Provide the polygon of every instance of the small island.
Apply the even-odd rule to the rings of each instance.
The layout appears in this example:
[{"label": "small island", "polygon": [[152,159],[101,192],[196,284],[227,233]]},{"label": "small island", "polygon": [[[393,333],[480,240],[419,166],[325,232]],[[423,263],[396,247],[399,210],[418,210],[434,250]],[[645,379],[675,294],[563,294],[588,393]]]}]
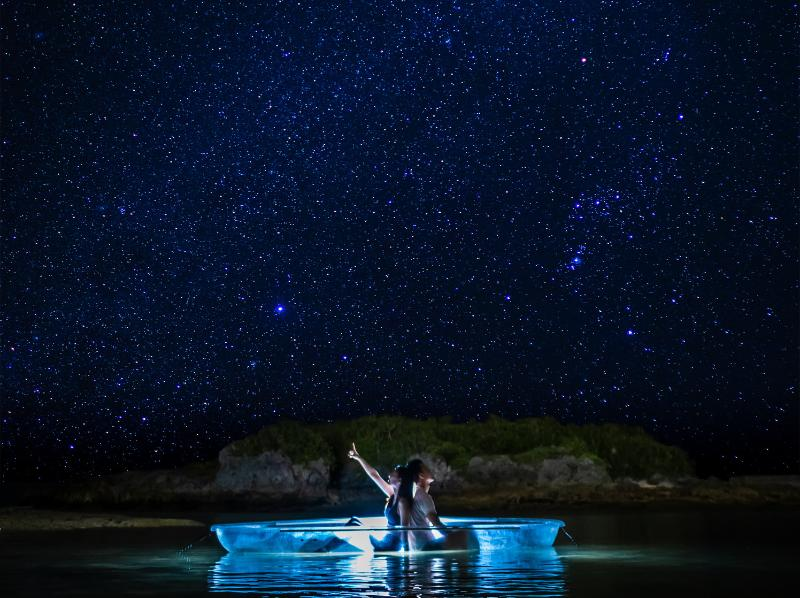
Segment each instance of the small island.
[{"label": "small island", "polygon": [[[437,478],[432,490],[442,511],[454,514],[525,514],[583,506],[692,505],[800,505],[800,480],[795,476],[752,476],[726,480],[696,478],[691,458],[680,448],[661,444],[640,428],[615,424],[564,425],[551,418],[504,419],[500,417],[457,423],[448,418],[416,419],[384,415],[316,424],[282,421],[223,447],[217,459],[168,470],[130,471],[87,480],[56,485],[31,484],[15,487],[0,518],[2,529],[60,529],[82,527],[110,527],[192,525],[191,511],[224,509],[279,514],[286,511],[337,512],[380,501],[370,481],[346,455],[352,441],[380,472],[413,457],[422,457]],[[137,518],[104,514],[132,509],[147,510],[147,517]],[[154,517],[152,512],[189,513],[189,519]]]}]

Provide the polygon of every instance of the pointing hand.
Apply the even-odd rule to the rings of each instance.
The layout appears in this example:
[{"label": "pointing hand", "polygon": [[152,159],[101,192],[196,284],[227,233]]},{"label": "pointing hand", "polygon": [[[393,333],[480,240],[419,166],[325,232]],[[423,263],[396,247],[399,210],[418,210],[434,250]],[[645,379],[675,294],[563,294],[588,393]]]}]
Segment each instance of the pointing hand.
[{"label": "pointing hand", "polygon": [[356,448],[354,443],[352,443],[352,449],[348,451],[348,456],[352,459],[356,459],[360,458],[360,456]]}]

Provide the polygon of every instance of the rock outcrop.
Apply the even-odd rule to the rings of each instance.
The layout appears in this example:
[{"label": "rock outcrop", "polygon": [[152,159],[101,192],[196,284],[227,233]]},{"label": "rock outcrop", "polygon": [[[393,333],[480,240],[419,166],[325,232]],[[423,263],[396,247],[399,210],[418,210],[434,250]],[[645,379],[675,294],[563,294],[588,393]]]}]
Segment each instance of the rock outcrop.
[{"label": "rock outcrop", "polygon": [[537,481],[538,485],[557,485],[572,484],[595,485],[609,483],[611,479],[604,465],[595,462],[588,458],[579,458],[569,455],[556,458],[543,460],[539,468]]},{"label": "rock outcrop", "polygon": [[529,465],[516,463],[507,455],[497,455],[495,456],[476,456],[470,459],[465,472],[465,476],[471,486],[490,488],[490,489],[535,483],[538,477],[538,472],[536,468]]},{"label": "rock outcrop", "polygon": [[327,496],[330,482],[330,468],[322,459],[300,464],[293,463],[285,454],[277,451],[266,451],[256,456],[236,456],[227,446],[219,454],[219,469],[216,475],[215,484],[220,492],[233,495],[247,495],[269,499],[299,498],[304,500],[323,498]]},{"label": "rock outcrop", "polygon": [[476,456],[471,459],[466,469],[465,476],[471,486],[482,487],[490,489],[513,487],[552,486],[573,484],[596,485],[610,482],[610,477],[604,465],[587,458],[579,458],[568,454],[554,458],[545,459],[538,463],[518,463],[506,455],[488,457]]}]

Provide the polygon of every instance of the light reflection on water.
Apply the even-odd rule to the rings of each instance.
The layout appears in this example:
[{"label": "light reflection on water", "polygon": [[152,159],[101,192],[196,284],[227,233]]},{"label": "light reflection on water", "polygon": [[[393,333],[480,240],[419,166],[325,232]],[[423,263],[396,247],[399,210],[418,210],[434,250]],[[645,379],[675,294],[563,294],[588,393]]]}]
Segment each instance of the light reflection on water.
[{"label": "light reflection on water", "polygon": [[211,592],[236,592],[286,596],[424,596],[537,596],[546,597],[563,596],[566,592],[562,559],[554,548],[545,548],[506,555],[499,553],[422,554],[409,556],[389,555],[382,556],[368,555],[335,556],[331,555],[288,555],[226,554],[209,571],[208,584]]},{"label": "light reflection on water", "polygon": [[[706,598],[742,596],[795,596],[797,581],[796,529],[800,529],[800,510],[783,510],[706,510],[675,513],[635,512],[575,514],[567,518],[579,545],[567,544],[563,537],[555,548],[531,552],[515,552],[505,549],[477,553],[401,555],[302,555],[290,556],[228,555],[210,538],[199,542],[197,528],[169,530],[89,530],[81,532],[0,532],[0,596],[61,596],[100,597],[132,595],[143,596],[193,596],[224,592],[266,596],[342,596],[354,598],[416,596],[490,597],[549,596],[590,597],[647,596],[653,598],[702,595]],[[191,550],[178,551],[192,541]]]}]

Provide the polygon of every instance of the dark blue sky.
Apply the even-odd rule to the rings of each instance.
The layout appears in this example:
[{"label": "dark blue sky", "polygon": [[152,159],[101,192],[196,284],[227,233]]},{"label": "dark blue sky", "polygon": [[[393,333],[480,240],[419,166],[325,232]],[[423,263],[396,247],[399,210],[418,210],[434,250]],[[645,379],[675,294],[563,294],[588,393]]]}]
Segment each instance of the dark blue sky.
[{"label": "dark blue sky", "polygon": [[687,448],[705,473],[786,472],[796,470],[798,450],[797,4],[784,3],[556,2],[259,2],[126,2],[4,2],[2,14],[2,471],[7,480],[162,466],[212,456],[226,442],[283,417],[314,421],[379,413],[468,417],[549,415],[569,423],[612,421],[640,425],[661,440]]}]

